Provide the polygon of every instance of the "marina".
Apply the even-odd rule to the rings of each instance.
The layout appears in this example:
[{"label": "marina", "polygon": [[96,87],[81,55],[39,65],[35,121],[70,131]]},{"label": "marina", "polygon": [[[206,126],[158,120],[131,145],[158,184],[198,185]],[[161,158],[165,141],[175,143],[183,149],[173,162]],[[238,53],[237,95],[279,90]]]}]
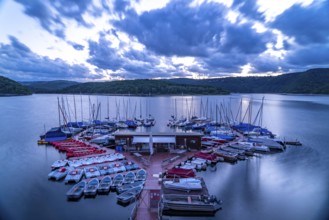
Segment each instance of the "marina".
[{"label": "marina", "polygon": [[[201,213],[197,209],[192,213],[199,218],[216,219],[232,216],[232,219],[237,219],[234,214],[234,201],[244,202],[243,198],[248,196],[253,199],[247,202],[253,204],[260,199],[265,207],[276,199],[262,200],[272,196],[263,193],[273,191],[280,195],[280,191],[288,192],[285,187],[276,188],[281,178],[288,179],[283,176],[277,177],[273,167],[284,166],[289,170],[294,166],[287,165],[296,159],[300,160],[299,166],[304,166],[304,160],[308,160],[312,155],[308,141],[304,135],[288,133],[283,134],[298,138],[282,139],[287,140],[304,142],[301,147],[290,146],[286,144],[283,150],[270,149],[268,153],[262,145],[246,144],[251,135],[245,135],[233,130],[234,140],[225,141],[214,139],[201,131],[193,130],[182,131],[179,127],[173,130],[165,124],[168,117],[161,117],[153,113],[156,123],[152,128],[137,127],[135,131],[125,130],[112,131],[113,138],[115,145],[94,143],[89,138],[83,139],[82,133],[77,133],[67,140],[59,141],[53,145],[35,145],[38,140],[34,138],[34,150],[38,158],[27,162],[32,170],[43,170],[39,178],[48,191],[44,196],[51,195],[50,203],[55,202],[61,205],[63,210],[69,208],[75,210],[74,216],[84,213],[87,219],[96,218],[112,215],[117,219],[159,219],[159,210],[164,210],[165,206],[159,206],[161,199],[168,198],[174,200],[175,196],[164,196],[163,182],[169,179],[174,179],[178,176],[184,177],[203,178],[208,194],[208,200],[213,194],[217,201],[221,201],[215,212]],[[124,176],[131,171],[135,173],[135,183],[139,172],[140,181],[145,181],[142,192],[127,204],[117,204],[116,187],[112,187],[115,176],[121,176],[121,184],[118,180],[118,185],[124,186],[132,183],[123,184]],[[101,181],[106,177],[113,182],[105,184],[104,192],[100,189],[86,197],[83,193],[79,194],[79,186],[72,188],[81,181],[81,188],[85,188],[90,180],[96,177],[101,187]],[[171,219],[188,217],[186,211],[174,211],[167,208],[162,215],[163,219]],[[229,162],[214,152],[221,150],[232,151],[240,156],[235,163]],[[63,167],[69,170],[66,176],[56,181],[48,181],[47,175],[55,170],[59,170]],[[93,153],[68,157],[66,153],[74,148],[80,148],[78,153],[87,153],[85,147],[92,148]],[[109,211],[93,211],[86,207],[104,207]],[[178,199],[190,203],[200,198],[187,198]],[[91,173],[97,173],[95,177],[86,178],[85,174],[86,170]],[[184,190],[176,190],[169,193],[173,195],[184,193]],[[66,180],[70,173],[78,179]],[[262,216],[269,212],[265,209],[257,215]],[[194,167],[191,169],[181,169],[184,165]],[[273,133],[277,133],[277,128],[273,123]],[[61,213],[59,215],[67,217],[74,215]],[[40,211],[40,216],[47,216],[46,212]],[[42,165],[37,161],[48,159]],[[80,179],[78,175],[82,169],[83,174]],[[151,142],[153,146],[153,155],[150,149]],[[304,151],[308,151],[307,156],[302,156]],[[52,124],[56,126],[56,116]],[[71,199],[67,197],[71,189]],[[32,163],[40,164],[33,168]],[[208,142],[207,146],[203,144],[204,140]],[[250,190],[254,190],[251,194],[246,193]],[[271,185],[271,189],[263,188]],[[45,139],[38,142],[46,143]],[[291,172],[293,177],[298,174]],[[192,144],[199,143],[200,147]],[[169,143],[162,143],[165,139]],[[245,159],[241,159],[243,152]],[[87,184],[83,187],[83,180]],[[197,189],[190,192],[199,192]],[[120,135],[115,137],[115,132]],[[255,190],[257,185],[260,190]],[[107,191],[109,184],[111,189]],[[291,182],[290,187],[295,185]],[[247,207],[246,204],[240,208]],[[26,156],[31,157],[32,153]],[[263,194],[262,198],[257,197]],[[34,137],[39,137],[35,133]],[[187,146],[190,142],[192,146]],[[271,180],[266,178],[276,178]],[[76,190],[76,195],[72,194]],[[278,133],[282,136],[283,132]],[[185,137],[187,145],[185,146]],[[205,170],[201,166],[205,166]]]},{"label": "marina", "polygon": [[[145,125],[144,119],[138,119],[121,120],[117,122],[101,121],[96,117],[85,127],[71,130],[70,127],[79,123],[66,124],[58,128],[54,128],[40,136],[39,144],[46,143],[51,145],[60,152],[65,152],[67,159],[57,160],[51,165],[52,170],[48,177],[57,180],[65,177],[65,183],[76,183],[66,194],[68,199],[80,199],[83,193],[85,197],[94,197],[98,194],[107,194],[111,191],[117,191],[117,203],[126,206],[135,203],[130,219],[163,219],[167,215],[187,216],[192,214],[198,216],[214,216],[222,207],[223,201],[214,195],[210,194],[203,178],[197,176],[198,172],[206,171],[208,166],[216,168],[219,162],[234,164],[260,154],[283,152],[286,148],[286,143],[300,145],[299,141],[282,141],[278,139],[274,139],[275,135],[267,129],[248,123],[241,122],[230,124],[233,118],[222,121],[212,121],[209,116],[189,118],[178,120],[173,115],[167,125],[172,129],[180,128],[186,131],[158,132],[152,132],[152,128],[145,132],[131,131]],[[146,120],[146,127],[151,127],[155,125],[155,119],[149,114]],[[59,121],[67,116],[60,104],[59,104]],[[250,101],[245,114],[249,113],[249,122],[251,118]],[[257,112],[262,114],[264,98]],[[61,138],[48,138],[58,134]],[[63,140],[63,131],[67,136]],[[263,121],[257,117],[253,120]],[[221,117],[224,112],[219,112]],[[70,130],[71,134],[67,135]]]}]

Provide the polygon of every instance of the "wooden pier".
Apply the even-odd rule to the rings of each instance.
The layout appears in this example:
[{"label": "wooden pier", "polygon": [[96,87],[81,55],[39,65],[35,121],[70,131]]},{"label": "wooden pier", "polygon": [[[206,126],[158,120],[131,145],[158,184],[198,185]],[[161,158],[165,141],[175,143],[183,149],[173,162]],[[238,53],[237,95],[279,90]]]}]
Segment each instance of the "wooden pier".
[{"label": "wooden pier", "polygon": [[[148,155],[136,155],[126,152],[122,154],[124,154],[127,160],[132,161],[136,163],[146,170],[148,174],[147,177],[144,188],[138,202],[136,204],[136,210],[134,210],[130,219],[143,220],[151,220],[158,219],[157,199],[160,197],[161,183],[162,178],[161,174],[167,170],[182,162],[186,160],[194,154],[194,152],[186,152],[180,155],[167,153],[158,153],[152,156]],[[163,161],[171,161],[167,163]]]}]

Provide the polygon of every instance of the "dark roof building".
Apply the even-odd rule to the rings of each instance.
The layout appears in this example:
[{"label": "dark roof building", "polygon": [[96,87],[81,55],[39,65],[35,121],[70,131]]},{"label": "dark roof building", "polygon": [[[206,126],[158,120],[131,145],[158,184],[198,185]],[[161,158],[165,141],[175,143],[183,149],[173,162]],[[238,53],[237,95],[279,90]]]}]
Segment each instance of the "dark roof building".
[{"label": "dark roof building", "polygon": [[152,154],[158,152],[169,152],[177,150],[187,150],[191,149],[200,150],[201,148],[201,138],[204,134],[192,132],[116,132],[112,134],[115,138],[116,144],[124,147],[126,151],[137,152],[149,152]]}]

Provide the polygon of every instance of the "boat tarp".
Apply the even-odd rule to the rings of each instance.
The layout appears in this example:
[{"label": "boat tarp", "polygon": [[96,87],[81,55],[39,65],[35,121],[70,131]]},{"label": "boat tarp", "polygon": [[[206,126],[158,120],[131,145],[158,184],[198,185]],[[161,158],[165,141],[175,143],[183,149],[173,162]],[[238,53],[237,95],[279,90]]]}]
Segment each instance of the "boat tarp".
[{"label": "boat tarp", "polygon": [[[176,143],[176,141],[175,137],[171,136],[152,136],[152,142],[155,143]],[[133,143],[149,143],[150,141],[150,137],[148,136],[139,137],[141,136],[136,136],[134,137],[133,138]]]}]

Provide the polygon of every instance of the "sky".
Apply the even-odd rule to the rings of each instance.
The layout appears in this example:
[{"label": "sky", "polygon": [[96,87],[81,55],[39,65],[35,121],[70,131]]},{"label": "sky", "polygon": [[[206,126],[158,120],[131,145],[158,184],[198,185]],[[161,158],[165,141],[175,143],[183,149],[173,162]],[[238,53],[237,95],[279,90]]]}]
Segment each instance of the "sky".
[{"label": "sky", "polygon": [[271,75],[303,71],[313,68],[329,67],[329,0],[180,0],[0,0],[0,75],[19,81],[44,81],[57,80],[94,81],[157,78],[176,78],[185,77],[197,79],[230,76]]}]

